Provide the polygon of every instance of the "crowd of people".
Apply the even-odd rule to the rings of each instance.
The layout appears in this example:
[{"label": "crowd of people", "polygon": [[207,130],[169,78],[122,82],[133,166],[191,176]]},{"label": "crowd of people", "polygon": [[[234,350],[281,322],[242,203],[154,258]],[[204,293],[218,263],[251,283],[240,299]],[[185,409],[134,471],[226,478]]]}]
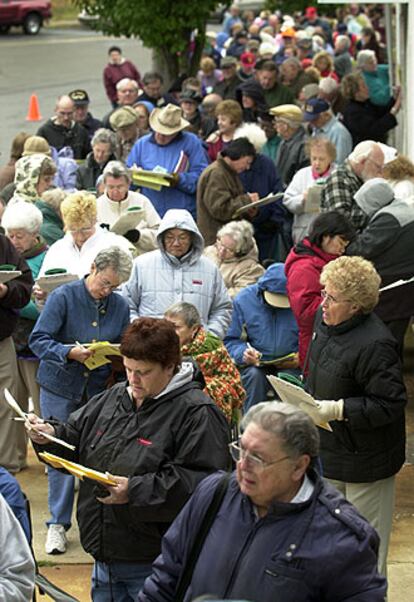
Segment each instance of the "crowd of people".
[{"label": "crowd of people", "polygon": [[[228,9],[220,33],[209,32],[196,77],[183,74],[169,89],[158,72],[141,73],[118,46],[110,46],[103,80],[110,107],[100,120],[91,114],[88,90],[61,91],[52,117],[32,137],[20,131],[11,142],[10,161],[0,169],[0,464],[10,476],[26,467],[28,437],[39,455],[43,450],[107,475],[103,481],[82,480],[76,508],[82,546],[94,559],[91,599],[154,602],[201,599],[283,600],[297,602],[313,599],[383,601],[386,594],[386,562],[392,523],[396,475],[404,462],[406,393],[402,373],[404,339],[414,308],[414,282],[404,284],[404,294],[388,285],[414,277],[414,164],[389,143],[402,103],[401,90],[390,82],[381,12],[358,5],[337,9],[335,18],[320,17],[314,6],[292,16],[279,13],[242,11],[236,3]],[[74,474],[48,465],[47,554],[65,554],[74,501]],[[280,401],[268,379],[278,375],[308,392],[317,401],[297,407]],[[14,577],[25,601],[34,575],[29,547],[20,547],[26,578]],[[12,532],[22,535],[0,496],[1,542]],[[8,388],[28,417],[21,425],[3,397]],[[2,566],[8,559],[0,552],[0,599],[4,590]],[[97,361],[97,344],[112,349]]]}]

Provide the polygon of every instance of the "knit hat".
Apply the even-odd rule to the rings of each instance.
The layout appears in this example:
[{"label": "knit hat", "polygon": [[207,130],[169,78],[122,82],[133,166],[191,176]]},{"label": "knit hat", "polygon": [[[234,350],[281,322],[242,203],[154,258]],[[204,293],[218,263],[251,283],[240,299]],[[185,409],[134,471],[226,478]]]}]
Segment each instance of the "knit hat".
[{"label": "knit hat", "polygon": [[129,126],[138,122],[138,116],[133,107],[128,106],[124,106],[115,110],[111,115],[109,119],[112,129],[116,131],[121,128]]},{"label": "knit hat", "polygon": [[28,137],[24,144],[22,156],[26,156],[39,153],[49,155],[50,157],[51,153],[50,146],[46,139],[40,136],[35,135]]}]

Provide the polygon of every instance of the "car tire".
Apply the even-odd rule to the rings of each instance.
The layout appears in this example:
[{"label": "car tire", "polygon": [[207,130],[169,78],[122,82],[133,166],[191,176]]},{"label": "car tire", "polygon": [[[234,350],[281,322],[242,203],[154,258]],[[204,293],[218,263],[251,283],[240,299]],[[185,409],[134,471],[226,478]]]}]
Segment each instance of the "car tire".
[{"label": "car tire", "polygon": [[42,24],[42,20],[41,16],[37,13],[29,13],[26,17],[23,23],[23,30],[26,35],[37,35],[41,28]]}]

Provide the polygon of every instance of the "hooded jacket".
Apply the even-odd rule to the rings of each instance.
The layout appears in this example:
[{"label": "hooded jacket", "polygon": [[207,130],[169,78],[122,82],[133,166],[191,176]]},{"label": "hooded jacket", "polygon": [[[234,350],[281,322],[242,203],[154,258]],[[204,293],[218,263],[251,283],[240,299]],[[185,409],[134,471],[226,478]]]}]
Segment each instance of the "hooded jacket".
[{"label": "hooded jacket", "polygon": [[[190,213],[184,210],[172,209],[167,212],[161,222],[157,236],[159,249],[145,254],[135,259],[130,279],[123,287],[122,293],[128,301],[132,320],[141,316],[163,317],[166,310],[173,304],[179,301],[186,301],[196,306],[200,314],[203,326],[221,338],[223,338],[230,322],[232,305],[220,272],[213,262],[203,256],[204,241]],[[178,228],[192,233],[192,244],[188,253],[179,259],[167,253],[163,241],[166,230]]]},{"label": "hooded jacket", "polygon": [[272,307],[265,302],[263,295],[264,291],[286,295],[286,278],[284,274],[284,264],[278,263],[270,266],[256,284],[247,287],[236,296],[233,302],[233,312],[232,321],[225,338],[225,344],[233,360],[239,365],[243,365],[243,355],[249,344],[263,354],[263,360],[271,360],[298,351],[298,329],[292,310],[288,308],[284,309]]},{"label": "hooded jacket", "polygon": [[138,409],[128,393],[126,383],[122,383],[94,397],[82,408],[71,414],[66,424],[58,422],[55,427],[57,436],[77,446],[74,452],[55,445],[37,446],[37,451],[46,450],[97,470],[128,477],[128,503],[119,505],[104,505],[96,499],[104,490],[88,479],[81,481],[77,511],[82,547],[96,559],[105,562],[133,562],[147,564],[152,562],[160,552],[161,537],[201,480],[210,473],[228,467],[228,427],[224,417],[208,396],[200,390],[202,385],[194,380],[193,364],[183,363],[180,370],[161,393],[154,398],[146,398]]},{"label": "hooded jacket", "polygon": [[243,95],[247,96],[255,101],[255,107],[251,108],[243,108],[243,122],[257,122],[260,113],[269,111],[266,103],[262,87],[255,79],[248,79],[238,87],[236,91],[236,99],[242,107],[242,97]]},{"label": "hooded jacket", "polygon": [[299,326],[299,362],[306,375],[307,369],[305,362],[308,348],[311,340],[315,315],[321,303],[321,290],[320,277],[323,267],[329,262],[338,257],[327,253],[306,238],[290,251],[285,263],[285,272],[287,279],[287,292],[292,310]]},{"label": "hooded jacket", "polygon": [[51,162],[51,159],[44,154],[38,153],[22,157],[16,162],[15,171],[15,176],[14,180],[15,186],[14,195],[27,202],[35,202],[39,200],[39,196],[37,190],[37,186],[39,179],[42,166],[45,161]]}]

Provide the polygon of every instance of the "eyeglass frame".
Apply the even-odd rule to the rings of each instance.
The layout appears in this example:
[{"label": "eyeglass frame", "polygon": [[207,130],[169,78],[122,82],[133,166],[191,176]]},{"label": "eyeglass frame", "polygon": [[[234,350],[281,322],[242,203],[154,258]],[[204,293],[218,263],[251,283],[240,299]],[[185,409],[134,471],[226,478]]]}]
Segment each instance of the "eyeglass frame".
[{"label": "eyeglass frame", "polygon": [[[230,455],[235,462],[238,462],[244,460],[250,461],[250,465],[254,467],[254,471],[258,472],[262,472],[269,467],[277,464],[287,459],[291,459],[291,456],[285,456],[277,460],[271,462],[267,462],[258,456],[250,452],[239,445],[240,439],[236,440],[238,441],[234,441],[229,444]],[[234,454],[240,455],[237,459]]]},{"label": "eyeglass frame", "polygon": [[327,304],[336,303],[351,303],[351,301],[347,300],[339,300],[327,293],[325,289],[321,289],[321,294],[322,302],[329,303]]}]

